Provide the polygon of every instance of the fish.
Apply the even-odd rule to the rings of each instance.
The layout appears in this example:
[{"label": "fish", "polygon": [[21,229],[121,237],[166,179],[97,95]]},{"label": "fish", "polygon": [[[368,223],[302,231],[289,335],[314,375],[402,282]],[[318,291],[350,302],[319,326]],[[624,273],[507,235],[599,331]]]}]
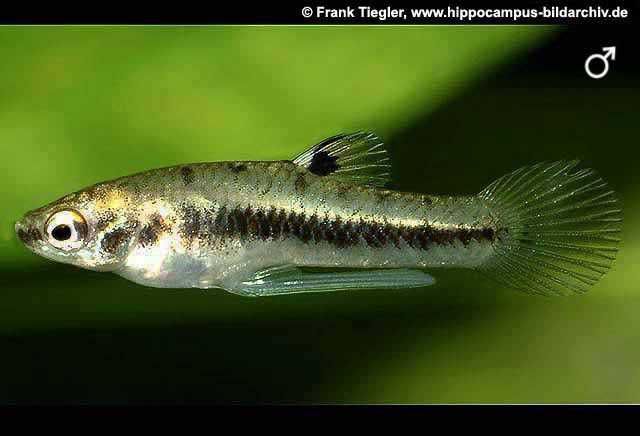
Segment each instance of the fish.
[{"label": "fish", "polygon": [[361,131],[332,136],[312,146],[291,160],[202,162],[154,169],[100,183],[75,192],[25,214],[15,225],[16,237],[33,253],[48,259],[96,271],[111,272],[140,285],[158,288],[222,289],[238,295],[251,297],[363,289],[411,289],[434,285],[439,268],[473,269],[507,287],[538,295],[566,295],[587,292],[613,266],[620,241],[622,210],[614,190],[592,169],[580,168],[578,159],[545,162],[523,167],[502,176],[474,195],[431,195],[390,189],[391,159],[384,142],[373,132]]}]

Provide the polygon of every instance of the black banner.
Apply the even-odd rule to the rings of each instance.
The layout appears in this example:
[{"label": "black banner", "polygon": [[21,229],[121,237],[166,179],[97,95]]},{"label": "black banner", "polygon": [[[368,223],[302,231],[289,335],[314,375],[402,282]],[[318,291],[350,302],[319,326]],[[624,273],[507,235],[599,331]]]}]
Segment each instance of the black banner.
[{"label": "black banner", "polygon": [[315,0],[294,5],[271,2],[259,3],[253,2],[201,3],[196,7],[185,3],[157,4],[150,8],[119,8],[113,4],[102,7],[96,6],[81,8],[77,7],[65,9],[62,5],[32,8],[16,5],[6,6],[0,15],[0,24],[140,24],[173,25],[239,24],[283,25],[290,24],[339,25],[359,24],[376,25],[462,25],[577,24],[627,24],[633,21],[638,4],[626,0],[590,2],[570,2],[532,1],[512,3],[494,1],[480,2],[445,1],[415,2],[352,2],[339,6]]}]

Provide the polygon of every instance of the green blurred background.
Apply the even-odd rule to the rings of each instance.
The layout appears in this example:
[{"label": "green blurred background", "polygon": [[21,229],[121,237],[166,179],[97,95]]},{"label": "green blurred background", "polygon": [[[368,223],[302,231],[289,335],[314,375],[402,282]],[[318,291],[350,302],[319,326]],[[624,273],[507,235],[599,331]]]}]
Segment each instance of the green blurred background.
[{"label": "green blurred background", "polygon": [[[638,289],[640,245],[637,166],[639,76],[630,51],[620,50],[609,76],[597,82],[584,76],[583,59],[603,46],[628,40],[630,29],[610,29],[612,38],[589,37],[581,30],[542,26],[412,27],[219,27],[0,27],[0,211],[0,402],[106,402],[171,401],[325,403],[640,402],[640,295]],[[368,291],[247,299],[219,291],[165,290],[140,287],[113,275],[90,272],[40,259],[20,246],[13,235],[13,222],[24,212],[92,183],[155,167],[195,161],[286,159],[326,136],[358,129],[374,129],[389,143],[394,156],[395,185],[402,190],[456,194],[476,192],[497,177],[520,166],[544,160],[579,157],[609,180],[624,202],[623,244],[613,270],[586,296],[542,299],[499,288],[470,271],[437,271],[437,287],[393,292]]]}]

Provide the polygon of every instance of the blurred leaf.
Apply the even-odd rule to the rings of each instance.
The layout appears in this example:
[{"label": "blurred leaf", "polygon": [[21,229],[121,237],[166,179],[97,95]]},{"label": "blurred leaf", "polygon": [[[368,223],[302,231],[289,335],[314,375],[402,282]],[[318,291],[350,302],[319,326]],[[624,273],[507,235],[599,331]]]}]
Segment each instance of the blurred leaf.
[{"label": "blurred leaf", "polygon": [[152,168],[193,161],[282,159],[293,156],[312,142],[342,131],[371,127],[384,135],[410,122],[412,113],[432,108],[502,60],[551,32],[551,28],[484,27],[473,29],[450,27],[397,28],[347,27],[326,29],[318,27],[112,28],[81,27],[39,28],[0,28],[0,50],[10,62],[0,69],[0,144],[4,156],[0,164],[0,193],[4,202],[0,225],[0,253],[3,269],[18,262],[32,262],[34,258],[16,245],[12,224],[24,211],[38,207],[72,191],[100,181]]}]

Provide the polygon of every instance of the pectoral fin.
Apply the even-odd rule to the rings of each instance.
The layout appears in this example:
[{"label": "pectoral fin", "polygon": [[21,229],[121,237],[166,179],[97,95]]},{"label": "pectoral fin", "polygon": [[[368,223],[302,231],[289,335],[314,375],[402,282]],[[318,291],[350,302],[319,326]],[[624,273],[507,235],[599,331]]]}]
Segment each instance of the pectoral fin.
[{"label": "pectoral fin", "polygon": [[265,296],[312,292],[324,292],[354,289],[399,289],[423,287],[435,284],[435,279],[427,273],[418,270],[402,269],[370,270],[319,272],[309,272],[296,267],[286,266],[264,270],[257,273],[249,280],[242,282],[240,288],[241,294],[252,296]]}]

